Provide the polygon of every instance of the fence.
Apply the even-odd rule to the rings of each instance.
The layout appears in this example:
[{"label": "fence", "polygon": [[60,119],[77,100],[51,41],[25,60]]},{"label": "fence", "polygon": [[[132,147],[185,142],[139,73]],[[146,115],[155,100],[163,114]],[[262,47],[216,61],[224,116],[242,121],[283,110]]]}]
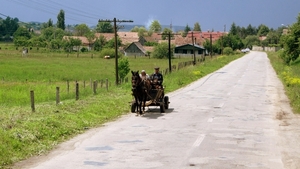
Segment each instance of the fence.
[{"label": "fence", "polygon": [[[108,91],[109,87],[110,85],[111,87],[111,82],[108,81],[108,79],[102,80],[98,80],[92,81],[92,79],[90,79],[90,88],[92,89],[92,93],[95,94],[97,94],[97,88],[101,88],[105,87],[106,91]],[[193,65],[195,63],[192,61],[188,61],[184,62],[177,63],[179,64],[177,65],[172,65],[171,68],[172,72],[177,71],[185,67]],[[30,99],[32,112],[36,111],[35,110],[35,97],[34,92],[32,89],[30,92]],[[55,90],[56,94],[56,105],[59,105],[61,102],[61,91],[59,86],[57,86]],[[75,100],[79,100],[80,96],[80,92],[79,83],[78,81],[75,81]],[[66,85],[67,85],[66,90],[67,93],[70,93],[70,82],[71,81],[67,80]],[[170,74],[169,69],[168,67],[167,69],[163,69],[161,73],[164,75]],[[126,83],[128,83],[128,77],[124,78],[126,79],[121,79],[119,80],[119,84]],[[196,60],[198,62],[203,62],[205,59],[205,57],[201,57]],[[86,88],[86,81],[83,81],[83,88]],[[2,79],[3,83],[4,81],[4,76]],[[51,83],[51,80],[49,80],[49,83]]]},{"label": "fence", "polygon": [[[97,81],[99,80],[92,81],[90,78],[90,87],[92,91],[93,94],[97,94],[97,90],[99,87],[101,88],[105,87],[106,92],[107,91],[109,90],[109,86],[111,86],[111,83],[107,80],[109,79],[102,80]],[[31,108],[32,112],[35,112],[35,97],[34,90],[31,90],[30,93],[30,98]],[[80,92],[79,83],[78,81],[75,81],[75,100],[79,100],[80,96]],[[57,86],[56,89],[56,105],[59,105],[61,102],[61,91],[59,86]],[[67,90],[63,92],[71,93],[70,92],[70,81],[68,80],[67,79],[66,86],[67,84],[66,88]],[[86,88],[86,81],[83,81],[83,88]],[[125,78],[124,82],[128,82],[128,78]]]}]

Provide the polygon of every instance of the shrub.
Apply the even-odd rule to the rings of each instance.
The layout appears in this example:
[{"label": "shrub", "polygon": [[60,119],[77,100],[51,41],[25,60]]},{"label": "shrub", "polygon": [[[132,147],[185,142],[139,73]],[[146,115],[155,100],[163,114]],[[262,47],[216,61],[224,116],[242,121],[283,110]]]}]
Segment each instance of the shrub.
[{"label": "shrub", "polygon": [[231,47],[225,47],[223,51],[223,52],[225,55],[229,55],[233,54],[233,51]]},{"label": "shrub", "polygon": [[85,47],[82,47],[81,50],[81,52],[87,52],[89,50]]},{"label": "shrub", "polygon": [[124,79],[129,72],[130,71],[130,67],[129,62],[127,58],[123,58],[119,60],[118,65],[118,72],[120,79]]},{"label": "shrub", "polygon": [[[104,58],[104,56],[110,56],[110,58],[115,58],[115,49],[111,48],[105,48],[103,49],[102,49],[100,53],[100,57]],[[119,58],[122,57],[122,54],[119,52],[118,51],[118,56]]]}]

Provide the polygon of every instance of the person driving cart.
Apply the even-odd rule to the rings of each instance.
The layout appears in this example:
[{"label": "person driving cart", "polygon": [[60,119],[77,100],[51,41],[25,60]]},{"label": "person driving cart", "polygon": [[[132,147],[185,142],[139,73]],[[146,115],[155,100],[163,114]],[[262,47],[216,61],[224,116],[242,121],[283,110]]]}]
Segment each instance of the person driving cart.
[{"label": "person driving cart", "polygon": [[162,86],[163,80],[163,76],[160,72],[159,74],[159,67],[155,67],[154,69],[155,71],[151,76],[150,78],[152,83],[153,84],[155,88],[161,88]]}]

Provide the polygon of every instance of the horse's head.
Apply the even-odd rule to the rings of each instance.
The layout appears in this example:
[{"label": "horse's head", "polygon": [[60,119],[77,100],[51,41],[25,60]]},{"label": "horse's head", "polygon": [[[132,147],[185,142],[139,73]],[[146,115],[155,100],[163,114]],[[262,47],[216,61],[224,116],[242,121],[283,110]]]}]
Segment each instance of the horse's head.
[{"label": "horse's head", "polygon": [[135,88],[140,84],[141,80],[140,76],[139,75],[139,71],[131,71],[132,75],[132,81],[131,81],[132,83],[132,87]]}]

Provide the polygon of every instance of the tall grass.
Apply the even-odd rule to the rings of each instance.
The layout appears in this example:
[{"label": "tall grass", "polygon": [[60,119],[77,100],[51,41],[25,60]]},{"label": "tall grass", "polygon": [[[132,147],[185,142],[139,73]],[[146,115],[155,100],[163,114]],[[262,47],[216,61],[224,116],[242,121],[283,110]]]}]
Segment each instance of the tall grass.
[{"label": "tall grass", "polygon": [[294,113],[300,113],[300,59],[297,60],[290,65],[286,65],[283,60],[279,57],[281,51],[277,52],[268,52],[268,56],[271,62],[271,63],[277,74],[283,83],[286,91],[286,93],[290,101],[290,103],[294,111]]},{"label": "tall grass", "polygon": [[[61,142],[69,138],[90,128],[99,126],[105,122],[116,118],[125,113],[129,112],[130,107],[128,102],[132,100],[130,83],[123,84],[118,86],[111,85],[108,92],[103,88],[99,88],[96,95],[92,94],[90,86],[90,80],[108,79],[114,85],[114,59],[108,60],[97,57],[91,58],[90,53],[86,54],[80,54],[79,58],[71,55],[67,58],[65,53],[47,53],[31,52],[27,58],[22,58],[18,52],[11,51],[9,55],[3,49],[0,53],[0,122],[0,168],[8,167],[10,165],[25,158],[36,155],[43,154],[51,149]],[[165,76],[164,84],[166,87],[166,92],[170,92],[186,85],[222,67],[231,61],[240,57],[236,56],[221,57],[212,60],[208,59],[203,63],[199,63],[195,66],[190,66]],[[168,60],[129,57],[130,67],[133,70],[140,70],[144,69],[150,74],[155,66],[159,66],[163,69],[168,68]],[[31,112],[29,101],[29,91],[34,89],[36,96],[36,112]],[[56,86],[60,86],[62,103],[56,106],[55,101],[55,90]],[[74,85],[76,79],[80,84],[80,99],[75,102]],[[182,62],[191,60],[191,58],[177,59],[172,60],[172,65]],[[70,93],[67,93],[66,80],[70,80]],[[83,81],[86,80],[86,88],[83,90]],[[3,81],[1,77],[5,77]]]}]

